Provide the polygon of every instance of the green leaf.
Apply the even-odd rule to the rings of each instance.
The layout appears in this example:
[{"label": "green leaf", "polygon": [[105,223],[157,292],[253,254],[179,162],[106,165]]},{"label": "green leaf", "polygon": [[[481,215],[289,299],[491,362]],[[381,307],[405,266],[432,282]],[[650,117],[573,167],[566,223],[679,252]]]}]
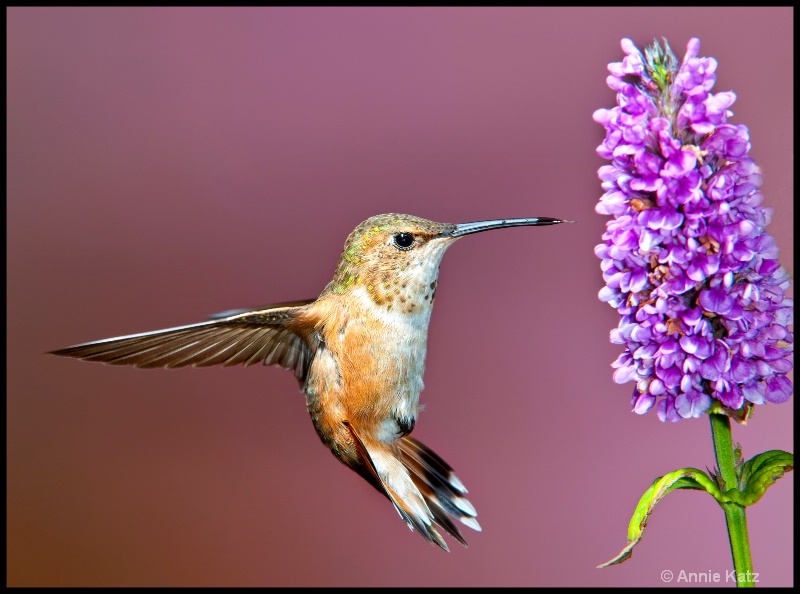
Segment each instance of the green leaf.
[{"label": "green leaf", "polygon": [[621,563],[631,557],[633,549],[642,538],[648,520],[656,504],[671,491],[678,489],[706,490],[720,504],[734,504],[744,507],[752,505],[761,499],[766,491],[774,482],[793,469],[793,454],[778,450],[771,450],[758,455],[738,466],[738,487],[722,492],[716,481],[703,471],[693,468],[686,468],[675,471],[657,479],[641,498],[631,519],[628,530],[628,543],[619,554],[610,560],[598,566],[600,568]]},{"label": "green leaf", "polygon": [[621,563],[631,557],[633,548],[642,538],[649,517],[657,503],[670,492],[677,489],[687,489],[704,490],[709,493],[720,503],[727,503],[732,500],[722,493],[714,481],[703,471],[693,468],[685,468],[670,473],[655,480],[653,484],[645,493],[640,500],[631,519],[628,530],[628,544],[617,556],[596,567],[601,568]]},{"label": "green leaf", "polygon": [[736,503],[743,506],[749,506],[759,501],[769,487],[785,474],[793,469],[793,454],[779,450],[771,450],[757,455],[744,463],[739,472],[739,490],[731,490],[725,493]]}]

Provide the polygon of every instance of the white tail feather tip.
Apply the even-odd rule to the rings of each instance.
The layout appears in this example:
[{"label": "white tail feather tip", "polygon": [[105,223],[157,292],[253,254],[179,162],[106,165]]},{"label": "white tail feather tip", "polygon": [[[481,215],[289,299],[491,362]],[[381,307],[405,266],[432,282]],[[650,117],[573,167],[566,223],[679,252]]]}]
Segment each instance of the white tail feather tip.
[{"label": "white tail feather tip", "polygon": [[465,498],[461,497],[457,497],[452,500],[458,508],[467,514],[471,516],[476,516],[477,512],[473,505]]},{"label": "white tail feather tip", "polygon": [[460,492],[464,494],[468,493],[468,491],[462,482],[458,478],[452,470],[448,475],[447,479],[450,484],[456,489]]},{"label": "white tail feather tip", "polygon": [[459,520],[465,525],[479,532],[483,531],[476,518],[472,517],[459,518]]}]

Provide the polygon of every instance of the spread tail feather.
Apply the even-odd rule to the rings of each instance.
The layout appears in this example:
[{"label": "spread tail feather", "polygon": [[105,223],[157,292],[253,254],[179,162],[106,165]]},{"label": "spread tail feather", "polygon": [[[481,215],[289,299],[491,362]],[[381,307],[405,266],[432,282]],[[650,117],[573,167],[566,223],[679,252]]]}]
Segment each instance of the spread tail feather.
[{"label": "spread tail feather", "polygon": [[401,517],[413,531],[415,529],[429,542],[449,551],[447,545],[433,524],[438,525],[464,546],[467,544],[453,518],[480,532],[475,509],[463,495],[467,491],[447,463],[419,441],[408,436],[403,437],[394,448],[382,443],[362,438],[350,424],[346,424],[369,472],[372,484],[381,489],[392,502]]},{"label": "spread tail feather", "polygon": [[404,436],[399,443],[402,454],[402,462],[410,472],[412,480],[425,498],[436,522],[462,544],[467,546],[458,528],[448,516],[451,516],[467,526],[477,531],[481,531],[481,527],[476,518],[477,513],[474,507],[465,496],[467,490],[449,465],[432,450],[411,436]]}]

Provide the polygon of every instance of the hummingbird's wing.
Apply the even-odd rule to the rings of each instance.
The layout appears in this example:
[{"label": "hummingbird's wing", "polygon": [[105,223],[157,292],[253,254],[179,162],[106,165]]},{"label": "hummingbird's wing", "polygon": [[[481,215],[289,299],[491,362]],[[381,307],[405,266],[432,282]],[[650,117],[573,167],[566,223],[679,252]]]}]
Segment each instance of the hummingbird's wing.
[{"label": "hummingbird's wing", "polygon": [[161,330],[107,339],[78,345],[54,351],[51,354],[118,365],[130,365],[143,368],[197,366],[201,367],[217,365],[228,366],[242,364],[247,366],[262,362],[266,365],[279,365],[292,371],[303,385],[316,348],[299,318],[310,300],[251,310],[239,310],[224,317],[215,317],[205,322]]},{"label": "hummingbird's wing", "polygon": [[287,302],[275,303],[263,306],[251,308],[244,308],[228,310],[215,314],[209,315],[207,319],[212,320],[220,319],[230,317],[241,314],[256,312],[271,309],[297,307],[307,305],[315,300],[313,299],[309,299],[307,300],[289,301]]}]

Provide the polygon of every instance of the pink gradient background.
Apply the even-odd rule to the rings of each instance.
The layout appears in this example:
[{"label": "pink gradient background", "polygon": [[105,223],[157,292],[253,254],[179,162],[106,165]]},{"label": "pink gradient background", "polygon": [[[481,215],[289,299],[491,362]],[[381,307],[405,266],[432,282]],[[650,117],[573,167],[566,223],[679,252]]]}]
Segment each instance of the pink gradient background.
[{"label": "pink gradient background", "polygon": [[[613,384],[610,365],[621,349],[607,340],[617,314],[596,298],[603,281],[594,251],[607,220],[593,211],[601,190],[595,171],[604,163],[594,152],[604,133],[590,115],[616,100],[605,84],[607,62],[621,60],[620,38],[631,37],[640,47],[665,35],[681,57],[690,36],[700,36],[703,54],[719,59],[717,90],[736,91],[733,122],[749,125],[755,160],[764,168],[764,188],[784,266],[793,273],[793,10],[786,8],[516,9],[10,8],[8,15],[8,504],[8,584],[18,586],[226,585],[405,586],[660,586],[662,570],[725,573],[731,565],[723,514],[709,496],[679,490],[660,503],[632,560],[619,567],[594,569],[622,549],[633,506],[655,477],[680,467],[714,465],[707,419],[663,425],[653,413],[640,418],[629,411],[630,386]],[[405,212],[447,222],[539,215],[577,219],[577,225],[483,233],[459,243],[445,256],[431,328],[423,412],[415,434],[452,464],[468,487],[485,531],[465,534],[471,547],[444,554],[408,531],[386,500],[334,459],[317,439],[292,375],[277,368],[150,370],[101,366],[42,354],[74,343],[200,321],[217,311],[315,296],[330,279],[346,235],[363,219],[382,212]],[[793,475],[788,475],[748,512],[754,561],[762,586],[793,584]],[[793,449],[793,403],[759,408],[749,427],[733,427],[747,457],[768,449]]]}]

